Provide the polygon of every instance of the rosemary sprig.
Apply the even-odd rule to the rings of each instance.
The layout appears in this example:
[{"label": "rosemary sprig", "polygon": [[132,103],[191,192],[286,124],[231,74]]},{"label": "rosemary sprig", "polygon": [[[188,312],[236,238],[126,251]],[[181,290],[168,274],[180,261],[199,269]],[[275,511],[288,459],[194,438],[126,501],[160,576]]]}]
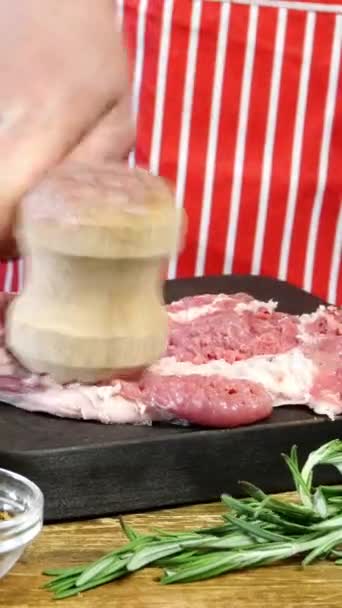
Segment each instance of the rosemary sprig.
[{"label": "rosemary sprig", "polygon": [[295,556],[302,555],[302,565],[306,566],[319,559],[327,558],[342,566],[342,485],[314,487],[313,480],[314,468],[319,465],[333,465],[342,473],[342,441],[336,440],[324,445],[309,455],[303,467],[299,466],[297,448],[293,447],[289,455],[283,456],[291,473],[299,501],[282,501],[266,494],[251,483],[240,483],[248,498],[238,499],[224,493],[221,498],[222,506],[228,510],[222,514],[222,524],[189,532],[168,532],[155,528],[146,534],[139,533],[120,519],[121,528],[127,539],[126,544],[92,563],[64,569],[47,570],[43,573],[53,578],[43,586],[57,599],[63,599],[130,575],[140,569],[152,566],[165,569],[161,580],[162,584],[184,583],[203,580],[232,571],[263,566],[287,560]]},{"label": "rosemary sprig", "polygon": [[324,537],[306,537],[296,542],[274,542],[261,545],[249,546],[239,550],[223,552],[212,552],[203,558],[194,556],[186,563],[176,567],[161,579],[161,584],[168,584],[181,582],[186,583],[207,579],[231,571],[263,566],[282,561],[303,553],[308,552],[307,556],[301,564],[306,565],[319,558],[322,554],[330,551],[342,541],[342,531],[329,534]]}]

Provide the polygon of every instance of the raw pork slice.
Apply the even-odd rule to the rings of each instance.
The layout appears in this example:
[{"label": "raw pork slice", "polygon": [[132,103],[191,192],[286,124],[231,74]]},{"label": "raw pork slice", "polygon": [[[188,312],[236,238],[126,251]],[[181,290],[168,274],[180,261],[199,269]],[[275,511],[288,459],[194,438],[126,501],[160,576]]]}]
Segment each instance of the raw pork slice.
[{"label": "raw pork slice", "polygon": [[342,312],[334,307],[320,307],[316,313],[299,317],[278,312],[276,302],[261,302],[246,294],[216,295],[208,294],[186,298],[167,307],[169,318],[169,343],[164,357],[134,382],[115,378],[109,384],[92,386],[73,384],[62,386],[55,383],[50,377],[32,375],[20,366],[5,349],[3,340],[0,346],[0,398],[8,403],[33,412],[43,412],[57,416],[114,423],[151,424],[154,420],[221,428],[228,428],[252,423],[270,416],[273,407],[288,404],[306,404],[317,413],[334,417],[342,412]]},{"label": "raw pork slice", "polygon": [[310,394],[309,406],[313,408],[316,413],[330,416],[332,418],[341,413],[342,407],[342,310],[334,307],[321,307],[311,315],[301,315],[299,334],[302,345],[302,349],[305,354],[314,364],[315,372]]},{"label": "raw pork slice", "polygon": [[168,309],[170,321],[169,343],[167,354],[175,356],[178,361],[190,361],[196,364],[205,363],[212,360],[224,360],[231,363],[258,355],[279,354],[297,346],[298,321],[295,317],[274,311],[277,305],[273,302],[265,303],[254,300],[245,294],[238,294],[234,296],[220,295],[216,297],[210,296],[201,296],[193,298],[193,307],[189,306],[189,298],[185,298],[178,306],[172,305]]}]

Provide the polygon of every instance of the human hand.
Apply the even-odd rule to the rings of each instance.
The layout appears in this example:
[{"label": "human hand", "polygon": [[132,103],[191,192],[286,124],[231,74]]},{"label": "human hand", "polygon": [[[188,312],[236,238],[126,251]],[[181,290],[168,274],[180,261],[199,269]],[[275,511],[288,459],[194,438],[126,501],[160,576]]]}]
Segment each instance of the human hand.
[{"label": "human hand", "polygon": [[0,104],[0,258],[15,255],[13,228],[17,204],[25,192],[34,186],[45,173],[69,154],[77,160],[91,162],[93,158],[108,160],[119,160],[127,155],[133,140],[133,129],[130,122],[129,101],[129,86],[125,53],[120,35],[116,27],[114,4],[113,0],[37,0],[14,0],[1,4],[0,35],[0,66],[2,98]]}]

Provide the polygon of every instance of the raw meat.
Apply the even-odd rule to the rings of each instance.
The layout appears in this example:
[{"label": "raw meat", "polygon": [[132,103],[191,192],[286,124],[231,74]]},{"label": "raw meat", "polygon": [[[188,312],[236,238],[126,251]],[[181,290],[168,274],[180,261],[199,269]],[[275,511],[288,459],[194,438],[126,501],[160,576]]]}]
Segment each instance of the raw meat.
[{"label": "raw meat", "polygon": [[213,427],[232,427],[255,422],[270,415],[272,411],[272,399],[265,389],[258,383],[245,380],[229,380],[220,375],[212,375],[208,376],[195,374],[163,376],[157,373],[147,372],[139,383],[122,383],[120,395],[126,399],[145,403],[154,420],[173,420]]},{"label": "raw meat", "polygon": [[73,384],[61,387],[46,376],[35,376],[28,373],[7,352],[0,341],[0,399],[28,411],[38,411],[59,416],[113,423],[149,424],[156,420],[213,427],[232,427],[255,422],[270,416],[273,407],[288,404],[306,404],[317,413],[334,417],[342,412],[342,311],[332,307],[321,307],[311,315],[296,316],[277,312],[277,302],[259,302],[247,294],[223,295],[208,294],[184,299],[167,307],[169,318],[169,344],[164,357],[135,381],[119,380],[115,377],[109,384],[92,386]]},{"label": "raw meat", "polygon": [[276,354],[287,351],[297,345],[298,322],[296,318],[275,311],[276,304],[272,302],[267,304],[254,300],[244,294],[238,294],[234,296],[226,296],[220,295],[209,300],[210,296],[200,296],[193,298],[193,307],[189,306],[189,298],[184,299],[183,303],[169,307],[170,322],[168,355],[176,357],[178,361],[190,361],[196,364],[205,363],[209,361],[222,359],[230,363],[249,358],[256,355]]},{"label": "raw meat", "polygon": [[300,329],[299,333],[302,344],[302,349],[306,356],[313,361],[316,370],[310,393],[310,405],[316,413],[333,417],[341,413],[342,409],[342,310],[334,307],[321,307],[311,315],[302,315],[300,322]]}]

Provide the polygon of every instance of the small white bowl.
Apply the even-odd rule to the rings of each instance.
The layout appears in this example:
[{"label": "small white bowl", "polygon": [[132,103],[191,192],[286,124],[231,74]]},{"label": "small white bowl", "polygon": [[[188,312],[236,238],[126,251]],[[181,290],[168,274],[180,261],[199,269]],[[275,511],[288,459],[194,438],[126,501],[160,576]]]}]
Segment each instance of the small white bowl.
[{"label": "small white bowl", "polygon": [[0,512],[9,512],[12,516],[9,520],[0,520],[0,579],[5,576],[21,556],[25,549],[41,531],[43,523],[43,510],[44,502],[43,495],[39,488],[27,478],[7,470],[0,468]]}]

